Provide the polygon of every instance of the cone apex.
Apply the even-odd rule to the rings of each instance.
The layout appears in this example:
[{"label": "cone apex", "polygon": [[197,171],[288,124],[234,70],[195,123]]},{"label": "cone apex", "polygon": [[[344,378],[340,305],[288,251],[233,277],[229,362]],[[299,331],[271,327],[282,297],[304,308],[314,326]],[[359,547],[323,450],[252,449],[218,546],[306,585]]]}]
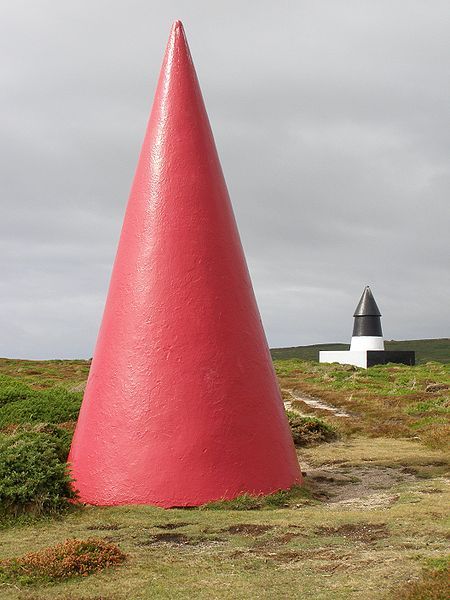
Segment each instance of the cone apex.
[{"label": "cone apex", "polygon": [[175,20],[172,25],[171,31],[170,38],[172,38],[176,36],[181,35],[185,37],[184,27],[182,21],[180,20]]},{"label": "cone apex", "polygon": [[[179,75],[184,71],[186,75],[188,72],[195,73],[195,69],[185,31],[181,20],[175,20],[172,25],[165,52],[162,69],[159,77],[169,79],[173,77],[172,70]],[[195,84],[198,86],[198,82]]]},{"label": "cone apex", "polygon": [[369,316],[381,316],[381,313],[376,303],[371,290],[369,286],[365,286],[363,293],[356,308],[353,317]]}]

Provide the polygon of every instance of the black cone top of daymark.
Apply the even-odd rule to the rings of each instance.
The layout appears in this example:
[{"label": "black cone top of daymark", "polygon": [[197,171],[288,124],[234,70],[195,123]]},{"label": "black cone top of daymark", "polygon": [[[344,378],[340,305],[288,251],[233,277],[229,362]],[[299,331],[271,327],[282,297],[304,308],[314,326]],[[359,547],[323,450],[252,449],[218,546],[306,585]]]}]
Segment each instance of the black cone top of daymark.
[{"label": "black cone top of daymark", "polygon": [[369,336],[382,337],[381,319],[380,321],[381,314],[369,286],[366,286],[354,313],[354,322],[353,337]]},{"label": "black cone top of daymark", "polygon": [[381,313],[376,303],[372,293],[369,286],[366,286],[354,313],[353,317],[368,316],[381,316]]}]

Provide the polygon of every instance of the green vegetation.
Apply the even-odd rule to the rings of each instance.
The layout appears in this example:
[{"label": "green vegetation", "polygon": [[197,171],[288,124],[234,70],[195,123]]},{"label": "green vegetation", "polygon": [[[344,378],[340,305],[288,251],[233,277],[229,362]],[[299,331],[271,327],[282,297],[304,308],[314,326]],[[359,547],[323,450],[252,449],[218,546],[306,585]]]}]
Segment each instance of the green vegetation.
[{"label": "green vegetation", "polygon": [[[364,434],[370,436],[417,437],[430,447],[443,448],[448,445],[450,429],[450,364],[428,363],[414,367],[403,365],[381,365],[367,369],[361,369],[350,365],[322,364],[293,359],[286,361],[275,361],[275,367],[283,389],[293,391],[292,406],[303,413],[311,413],[324,417],[345,434]],[[312,409],[301,398],[315,397],[348,413],[348,418],[335,417],[332,411]]]},{"label": "green vegetation", "polygon": [[401,586],[397,591],[397,596],[398,600],[448,600],[449,594],[450,558],[448,556],[440,558],[431,559],[418,578]]},{"label": "green vegetation", "polygon": [[76,420],[79,412],[82,397],[80,393],[70,392],[62,386],[43,390],[37,390],[9,376],[0,375],[0,429],[10,425],[14,425],[26,423],[62,423]]},{"label": "green vegetation", "polygon": [[45,432],[31,431],[26,431],[9,435],[0,434],[0,517],[16,516],[26,512],[37,515],[60,511],[68,507],[68,500],[75,495],[70,487],[70,480],[65,463],[66,447],[63,439]]},{"label": "green vegetation", "polygon": [[294,442],[296,446],[307,446],[336,440],[338,436],[335,428],[320,418],[303,416],[296,412],[291,410],[287,410],[288,421],[292,432]]},{"label": "green vegetation", "polygon": [[32,392],[31,388],[23,382],[8,376],[2,375],[0,373],[0,409],[11,402],[26,400]]},{"label": "green vegetation", "polygon": [[[430,361],[446,363],[450,363],[450,338],[443,338],[439,339],[409,340],[400,341],[388,340],[385,341],[386,350],[416,350],[416,364],[423,364]],[[299,359],[307,361],[318,361],[318,351],[349,350],[349,344],[336,343],[334,344],[320,344],[287,348],[279,348],[271,349],[272,359],[279,360]]]},{"label": "green vegetation", "polygon": [[[53,580],[50,585],[38,578],[30,589],[29,582],[8,571],[0,590],[1,600],[127,600],[185,600],[191,598],[202,600],[269,600],[276,598],[296,600],[383,600],[401,598],[399,590],[409,582],[420,580],[426,560],[443,557],[447,547],[445,518],[450,497],[450,487],[439,474],[446,456],[441,452],[424,448],[415,441],[360,437],[302,449],[299,456],[302,465],[306,466],[305,487],[313,499],[284,504],[272,509],[237,510],[181,509],[166,510],[150,506],[89,507],[70,512],[61,518],[5,529],[1,532],[0,558],[7,561],[20,559],[24,552],[35,553],[62,543],[69,538],[87,541],[93,536],[107,543],[116,544],[128,557],[123,567],[99,571],[87,576]],[[432,469],[430,478],[416,477],[415,470],[422,468]]]},{"label": "green vegetation", "polygon": [[326,350],[332,351],[349,350],[349,344],[336,343],[334,344],[319,344],[304,346],[281,348],[276,348],[270,349],[271,355],[273,360],[283,360],[298,359],[306,361],[318,361],[318,355],[319,351]]},{"label": "green vegetation", "polygon": [[201,510],[217,510],[242,511],[284,508],[304,502],[309,502],[312,498],[309,490],[301,486],[294,486],[288,490],[283,490],[264,496],[253,496],[246,494],[240,496],[232,500],[224,500],[208,503],[198,508]]},{"label": "green vegetation", "polygon": [[[71,503],[65,462],[89,366],[87,361],[17,361],[0,359],[0,413],[4,419],[0,436],[0,503],[3,511],[0,551],[0,597],[5,600],[187,600],[223,600],[307,600],[443,600],[447,544],[446,522],[450,492],[447,478],[449,454],[444,453],[449,404],[449,365],[430,363],[414,367],[386,365],[366,370],[340,365],[321,365],[296,359],[274,361],[285,400],[293,433],[299,432],[299,458],[304,477],[304,485],[263,497],[242,496],[231,501],[214,502],[197,508],[164,510],[153,506],[81,507],[63,511]],[[322,409],[309,401],[320,398]],[[106,568],[124,562],[121,568]],[[317,444],[306,441],[309,434]]]},{"label": "green vegetation", "polygon": [[56,360],[36,361],[0,358],[0,373],[6,375],[10,376],[36,389],[47,389],[57,386],[61,384],[70,391],[83,391],[75,388],[83,387],[88,375],[90,366],[90,361],[84,360]]},{"label": "green vegetation", "polygon": [[[67,470],[66,462],[72,436],[73,422],[77,417],[81,401],[81,394],[70,392],[62,386],[46,389],[35,389],[19,380],[6,375],[0,375],[0,432],[0,474],[0,521],[6,522],[13,516],[28,514],[36,516],[59,512],[69,506],[68,502],[74,495],[70,487],[70,480]],[[57,425],[69,422],[66,429]]]}]

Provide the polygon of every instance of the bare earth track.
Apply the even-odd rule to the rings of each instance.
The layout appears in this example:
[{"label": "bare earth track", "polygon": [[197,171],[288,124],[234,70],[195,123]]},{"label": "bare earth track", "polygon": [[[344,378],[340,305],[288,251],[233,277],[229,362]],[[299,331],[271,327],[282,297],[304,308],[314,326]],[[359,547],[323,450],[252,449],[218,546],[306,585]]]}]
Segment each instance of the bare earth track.
[{"label": "bare earth track", "polygon": [[[331,412],[335,417],[350,417],[350,414],[341,409],[326,403],[325,401],[319,399],[308,395],[304,393],[300,394],[298,391],[290,390],[281,390],[287,394],[297,403],[295,404],[303,403],[314,409]],[[286,408],[303,414],[297,407],[293,407],[290,401],[284,402]]]}]

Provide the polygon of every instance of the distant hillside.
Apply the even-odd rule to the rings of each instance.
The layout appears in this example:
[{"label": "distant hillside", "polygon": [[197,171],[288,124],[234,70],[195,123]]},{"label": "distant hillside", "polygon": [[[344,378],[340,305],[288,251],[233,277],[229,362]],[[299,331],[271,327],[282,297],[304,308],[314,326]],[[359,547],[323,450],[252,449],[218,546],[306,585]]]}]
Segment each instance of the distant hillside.
[{"label": "distant hillside", "polygon": [[[405,341],[386,340],[385,343],[386,350],[416,350],[416,364],[422,364],[431,361],[446,363],[450,363],[450,338],[442,338],[438,339],[406,340]],[[272,359],[285,359],[298,358],[305,360],[318,361],[318,352],[321,350],[349,350],[349,344],[335,343],[336,344],[318,344],[314,345],[271,349]]]}]

